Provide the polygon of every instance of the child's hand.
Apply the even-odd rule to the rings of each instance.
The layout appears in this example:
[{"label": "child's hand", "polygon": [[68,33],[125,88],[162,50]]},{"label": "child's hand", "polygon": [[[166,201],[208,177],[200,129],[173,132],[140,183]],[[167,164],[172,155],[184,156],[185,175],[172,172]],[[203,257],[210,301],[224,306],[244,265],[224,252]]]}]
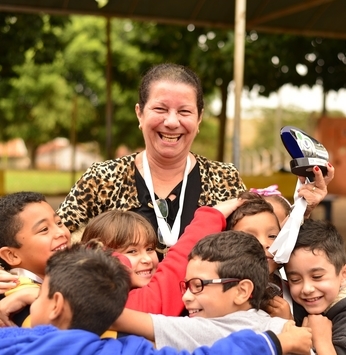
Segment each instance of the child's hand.
[{"label": "child's hand", "polygon": [[280,317],[285,319],[292,320],[293,318],[292,314],[291,313],[290,307],[287,301],[281,297],[276,295],[273,299],[269,300],[268,305],[266,309],[267,313],[269,313],[271,317]]},{"label": "child's hand", "polygon": [[15,313],[21,310],[26,306],[31,304],[38,296],[39,288],[28,287],[17,291],[1,300],[0,303],[0,320],[7,326],[13,326],[15,325],[10,319],[11,314]]},{"label": "child's hand", "polygon": [[326,317],[322,315],[309,315],[303,319],[303,326],[307,326],[312,329],[312,335],[313,345],[318,355],[322,355],[326,354],[331,355],[335,355],[337,354],[334,348],[332,341],[332,322]]},{"label": "child's hand", "polygon": [[13,275],[5,271],[0,269],[0,294],[2,294],[11,289],[17,286],[18,277],[17,275]]},{"label": "child's hand", "polygon": [[240,206],[243,204],[244,200],[236,198],[234,198],[229,200],[221,202],[214,206],[212,207],[220,211],[224,216],[226,218]]},{"label": "child's hand", "polygon": [[290,320],[291,321],[286,322],[282,331],[278,336],[282,347],[283,354],[290,353],[306,355],[310,355],[310,351],[312,347],[312,333],[310,328],[304,327],[296,327],[294,321]]}]

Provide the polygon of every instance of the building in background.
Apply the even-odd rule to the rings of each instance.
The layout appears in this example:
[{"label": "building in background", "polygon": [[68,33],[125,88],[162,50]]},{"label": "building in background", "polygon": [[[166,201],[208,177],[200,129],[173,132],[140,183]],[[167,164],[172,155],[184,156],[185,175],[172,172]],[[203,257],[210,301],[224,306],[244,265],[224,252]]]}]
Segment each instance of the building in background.
[{"label": "building in background", "polygon": [[28,152],[25,144],[22,138],[16,138],[5,142],[0,142],[0,169],[27,169],[30,164],[30,160],[28,156]]},{"label": "building in background", "polygon": [[[76,170],[82,171],[87,169],[92,163],[102,160],[97,143],[85,143],[76,145],[75,151],[73,151],[73,147],[70,143],[68,139],[59,137],[38,147],[36,154],[36,167],[39,169],[52,169],[65,171]],[[74,167],[72,166],[74,160]]]}]

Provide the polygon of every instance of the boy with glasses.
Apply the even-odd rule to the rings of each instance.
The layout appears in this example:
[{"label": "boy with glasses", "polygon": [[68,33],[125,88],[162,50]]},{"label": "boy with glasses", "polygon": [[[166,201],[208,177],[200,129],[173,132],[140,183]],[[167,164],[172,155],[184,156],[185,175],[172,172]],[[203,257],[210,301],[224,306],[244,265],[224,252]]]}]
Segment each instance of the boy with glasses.
[{"label": "boy with glasses", "polygon": [[[168,345],[178,349],[185,349],[191,351],[201,345],[211,345],[217,340],[241,329],[250,329],[260,332],[270,330],[277,334],[281,333],[288,320],[280,318],[273,318],[259,308],[264,297],[269,280],[268,265],[263,248],[257,239],[246,233],[238,231],[226,231],[206,237],[197,243],[189,255],[186,273],[186,280],[180,283],[184,304],[190,317],[168,317],[131,311],[126,309],[115,325],[118,330],[130,331],[134,334],[142,335],[155,342],[158,349]],[[292,326],[290,330],[292,338],[288,352],[304,353],[311,338],[309,330]]]}]

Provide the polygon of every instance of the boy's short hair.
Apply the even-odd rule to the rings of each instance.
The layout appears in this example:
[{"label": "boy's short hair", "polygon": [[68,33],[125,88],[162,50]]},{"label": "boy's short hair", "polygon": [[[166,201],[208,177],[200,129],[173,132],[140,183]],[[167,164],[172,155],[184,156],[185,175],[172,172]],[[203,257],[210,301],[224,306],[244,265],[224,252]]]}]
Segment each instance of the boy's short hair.
[{"label": "boy's short hair", "polygon": [[27,205],[31,203],[35,203],[46,202],[45,196],[39,193],[35,192],[17,192],[15,193],[9,194],[1,198],[0,199],[0,248],[5,246],[9,247],[20,248],[21,244],[17,241],[16,236],[21,229],[23,225],[23,221],[17,215],[22,212]]},{"label": "boy's short hair", "polygon": [[[231,278],[248,279],[252,281],[254,288],[252,295],[249,301],[253,308],[258,309],[264,296],[269,279],[269,272],[268,265],[263,247],[257,239],[250,234],[240,231],[226,231],[205,237],[197,243],[188,256],[189,261],[194,258],[197,257],[204,261],[213,262],[217,263],[217,273],[220,278]],[[224,292],[232,287],[233,283],[223,284]]]},{"label": "boy's short hair", "polygon": [[111,256],[110,253],[100,250],[93,250],[79,244],[75,244],[70,248],[57,252],[49,258],[45,272],[49,279],[49,290],[48,297],[52,298],[55,292],[60,292],[69,304],[72,314],[70,329],[83,329],[100,335],[104,333],[119,316],[123,310],[127,299],[130,286],[130,278],[126,267],[120,263],[118,259]]},{"label": "boy's short hair", "polygon": [[327,221],[307,219],[300,228],[296,243],[293,252],[298,249],[302,248],[310,251],[313,253],[316,251],[323,251],[331,264],[334,265],[337,275],[346,263],[346,257],[345,244],[342,236],[338,232],[334,225]]},{"label": "boy's short hair", "polygon": [[[274,212],[272,205],[268,202],[261,196],[254,192],[244,191],[237,197],[244,200],[243,204],[238,207],[227,219],[226,230],[233,229],[236,224],[245,216],[251,216],[259,213],[268,212],[274,215],[277,221],[277,217]],[[279,221],[278,225],[279,227]]]}]

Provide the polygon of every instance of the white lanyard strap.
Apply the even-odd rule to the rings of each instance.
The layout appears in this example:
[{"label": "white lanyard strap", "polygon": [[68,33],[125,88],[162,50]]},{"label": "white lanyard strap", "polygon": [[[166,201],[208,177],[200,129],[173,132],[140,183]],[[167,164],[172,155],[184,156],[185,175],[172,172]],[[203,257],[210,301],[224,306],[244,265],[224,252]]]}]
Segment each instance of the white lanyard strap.
[{"label": "white lanyard strap", "polygon": [[270,253],[274,255],[274,261],[278,263],[287,263],[293,250],[296,243],[301,224],[304,220],[304,215],[307,205],[306,200],[302,197],[298,197],[298,190],[301,186],[300,180],[298,179],[294,195],[294,206],[289,216],[275,240],[268,250]]},{"label": "white lanyard strap", "polygon": [[152,202],[154,209],[157,221],[159,227],[165,243],[168,247],[174,245],[177,241],[179,236],[181,221],[181,216],[183,208],[185,193],[187,182],[188,175],[191,165],[191,161],[189,155],[187,158],[182,184],[179,201],[179,208],[172,227],[172,230],[170,231],[168,226],[160,211],[155,199],[153,184],[148,161],[146,154],[146,151],[143,151],[143,168],[144,180],[149,191]]},{"label": "white lanyard strap", "polygon": [[10,272],[11,274],[20,276],[24,276],[28,278],[37,283],[42,284],[43,282],[43,281],[40,277],[33,273],[28,270],[21,268],[14,268],[10,270]]}]

